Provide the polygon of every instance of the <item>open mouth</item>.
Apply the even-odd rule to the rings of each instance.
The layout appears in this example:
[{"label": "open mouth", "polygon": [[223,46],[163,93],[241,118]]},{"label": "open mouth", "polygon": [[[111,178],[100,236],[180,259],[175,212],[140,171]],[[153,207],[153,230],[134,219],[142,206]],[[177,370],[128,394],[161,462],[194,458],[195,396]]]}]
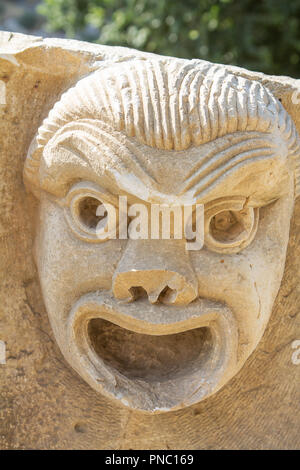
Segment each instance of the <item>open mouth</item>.
[{"label": "open mouth", "polygon": [[212,331],[207,327],[198,328],[179,333],[168,335],[153,335],[136,333],[125,329],[106,320],[96,318],[89,321],[88,328],[88,335],[92,347],[96,353],[103,361],[105,365],[113,368],[129,379],[140,379],[151,383],[174,379],[178,375],[187,374],[195,368],[205,368],[213,354],[214,344]]},{"label": "open mouth", "polygon": [[199,401],[218,390],[228,378],[228,372],[236,359],[237,333],[235,321],[230,310],[222,304],[203,299],[195,301],[185,308],[162,305],[151,305],[147,302],[141,301],[126,303],[113,299],[108,293],[100,294],[86,294],[74,306],[68,319],[69,347],[68,359],[81,376],[96,390],[120,401],[129,407],[147,411],[167,411],[177,409]]}]

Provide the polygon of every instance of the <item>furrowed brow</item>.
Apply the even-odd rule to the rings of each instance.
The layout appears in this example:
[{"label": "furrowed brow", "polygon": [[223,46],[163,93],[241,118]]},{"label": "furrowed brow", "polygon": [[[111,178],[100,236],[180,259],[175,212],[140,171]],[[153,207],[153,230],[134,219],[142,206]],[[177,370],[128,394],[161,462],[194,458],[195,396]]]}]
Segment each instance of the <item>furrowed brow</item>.
[{"label": "furrowed brow", "polygon": [[45,189],[55,192],[55,183],[60,194],[71,181],[89,178],[96,180],[100,177],[115,180],[115,175],[117,169],[119,173],[128,173],[132,174],[149,186],[156,184],[155,178],[143,164],[143,156],[139,149],[136,148],[129,142],[123,140],[127,138],[123,135],[115,137],[116,131],[110,133],[100,128],[94,121],[88,122],[75,122],[66,126],[60,134],[56,136],[49,142],[44,151],[40,174],[41,180],[41,186]]},{"label": "furrowed brow", "polygon": [[249,166],[249,172],[252,163],[266,160],[286,155],[287,149],[282,146],[283,144],[276,139],[271,134],[253,133],[250,137],[248,132],[248,135],[244,135],[242,140],[237,134],[238,141],[225,145],[220,142],[219,151],[214,148],[207,154],[195,165],[191,169],[180,190],[180,195],[187,192],[191,193],[196,197],[202,196],[234,172],[243,167]]}]

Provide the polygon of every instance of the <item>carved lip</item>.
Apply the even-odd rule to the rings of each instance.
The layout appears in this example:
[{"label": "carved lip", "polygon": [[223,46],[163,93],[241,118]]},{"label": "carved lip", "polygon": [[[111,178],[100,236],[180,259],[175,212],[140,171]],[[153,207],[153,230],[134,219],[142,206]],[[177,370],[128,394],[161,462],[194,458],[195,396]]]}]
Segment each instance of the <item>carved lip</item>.
[{"label": "carved lip", "polygon": [[[236,362],[237,340],[237,325],[231,310],[223,304],[205,299],[198,299],[186,307],[151,304],[144,300],[140,300],[130,303],[119,301],[112,297],[110,293],[91,293],[83,296],[75,303],[69,315],[67,328],[69,349],[68,360],[81,376],[96,390],[120,401],[129,407],[152,412],[168,411],[184,407],[199,401],[218,390],[230,377],[230,371]],[[174,337],[176,345],[183,334],[195,336],[202,329],[198,336],[205,344],[205,350],[199,349],[199,357],[188,363],[180,364],[180,355],[177,369],[168,373],[133,377],[126,369],[118,370],[97,353],[89,333],[89,325],[95,320],[116,325],[125,332],[135,332],[137,336],[158,337],[160,346],[164,341]]]}]

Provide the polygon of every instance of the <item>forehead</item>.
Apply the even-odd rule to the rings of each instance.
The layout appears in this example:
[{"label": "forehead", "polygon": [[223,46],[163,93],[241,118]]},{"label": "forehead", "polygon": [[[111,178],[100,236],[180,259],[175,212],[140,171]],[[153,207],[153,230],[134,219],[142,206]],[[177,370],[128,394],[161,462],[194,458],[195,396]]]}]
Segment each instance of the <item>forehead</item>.
[{"label": "forehead", "polygon": [[254,203],[261,204],[276,199],[291,186],[286,182],[291,178],[292,171],[289,167],[287,147],[279,134],[256,132],[237,132],[225,135],[205,144],[194,146],[181,151],[157,149],[141,143],[135,138],[113,130],[109,134],[100,129],[94,121],[87,134],[86,121],[82,129],[78,123],[74,132],[74,125],[67,126],[51,140],[44,150],[40,171],[41,187],[47,191],[62,195],[66,192],[72,183],[84,180],[92,181],[113,194],[130,194],[138,198],[154,202],[153,198],[162,202],[170,196],[180,197],[184,202],[204,202],[218,197],[237,195],[252,198]]},{"label": "forehead", "polygon": [[[283,180],[292,165],[295,171],[296,153],[300,151],[297,133],[290,118],[281,104],[261,83],[230,74],[224,67],[195,61],[174,60],[159,61],[136,60],[107,66],[84,78],[66,92],[55,105],[39,129],[35,143],[29,150],[25,165],[24,178],[33,190],[44,189],[57,195],[62,195],[73,181],[85,179],[99,180],[113,191],[133,192],[144,186],[146,195],[157,193],[182,195],[188,192],[190,197],[206,199],[222,193],[247,191],[261,198],[273,199],[284,190]],[[224,139],[228,148],[222,149]],[[261,134],[261,140],[254,138]],[[288,159],[288,152],[294,157]]]},{"label": "forehead", "polygon": [[228,134],[213,141],[198,146],[194,146],[182,151],[170,151],[157,149],[136,143],[139,159],[147,173],[167,192],[173,192],[175,188],[182,191],[194,188],[198,193],[203,189],[210,186],[214,183],[221,183],[221,179],[228,177],[231,169],[236,175],[238,168],[244,167],[243,175],[250,175],[254,162],[256,169],[258,161],[265,163],[260,167],[268,168],[275,165],[276,160],[280,160],[286,153],[280,142],[275,140],[273,135],[269,135],[256,132],[248,132],[242,133],[236,133]]}]

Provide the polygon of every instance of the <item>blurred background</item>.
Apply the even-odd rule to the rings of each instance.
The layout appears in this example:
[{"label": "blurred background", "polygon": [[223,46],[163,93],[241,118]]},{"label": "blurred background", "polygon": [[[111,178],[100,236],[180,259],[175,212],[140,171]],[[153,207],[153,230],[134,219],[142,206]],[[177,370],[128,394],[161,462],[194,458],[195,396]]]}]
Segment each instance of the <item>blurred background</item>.
[{"label": "blurred background", "polygon": [[210,61],[236,65],[271,74],[289,75],[300,78],[300,0],[186,0],[182,1],[170,0],[0,0],[0,29],[42,36],[50,36],[70,38],[110,45],[121,45],[156,53],[186,58],[201,58]]}]

